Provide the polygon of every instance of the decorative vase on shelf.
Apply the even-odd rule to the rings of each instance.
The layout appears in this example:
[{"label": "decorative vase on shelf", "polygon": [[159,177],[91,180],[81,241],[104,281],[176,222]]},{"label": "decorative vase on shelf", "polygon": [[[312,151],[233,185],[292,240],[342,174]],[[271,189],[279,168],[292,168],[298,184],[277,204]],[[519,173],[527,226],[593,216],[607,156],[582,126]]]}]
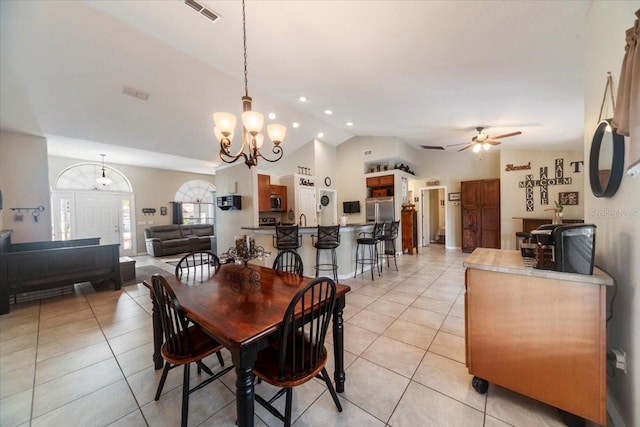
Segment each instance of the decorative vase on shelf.
[{"label": "decorative vase on shelf", "polygon": [[562,220],[563,214],[562,212],[556,212],[552,221],[552,224],[562,224]]}]

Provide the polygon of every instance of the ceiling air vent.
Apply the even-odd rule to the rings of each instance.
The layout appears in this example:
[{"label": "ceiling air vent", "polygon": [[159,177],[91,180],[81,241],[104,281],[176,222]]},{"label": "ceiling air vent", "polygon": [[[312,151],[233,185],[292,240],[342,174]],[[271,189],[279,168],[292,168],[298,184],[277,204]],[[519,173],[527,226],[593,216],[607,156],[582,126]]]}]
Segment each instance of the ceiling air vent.
[{"label": "ceiling air vent", "polygon": [[444,150],[445,148],[441,146],[434,146],[424,145],[420,145],[423,149],[432,150]]},{"label": "ceiling air vent", "polygon": [[184,3],[192,8],[196,11],[210,20],[215,23],[220,17],[218,14],[206,8],[194,0],[184,0]]},{"label": "ceiling air vent", "polygon": [[125,86],[124,85],[122,92],[127,95],[146,101],[149,97],[149,93],[144,92],[140,90]]}]

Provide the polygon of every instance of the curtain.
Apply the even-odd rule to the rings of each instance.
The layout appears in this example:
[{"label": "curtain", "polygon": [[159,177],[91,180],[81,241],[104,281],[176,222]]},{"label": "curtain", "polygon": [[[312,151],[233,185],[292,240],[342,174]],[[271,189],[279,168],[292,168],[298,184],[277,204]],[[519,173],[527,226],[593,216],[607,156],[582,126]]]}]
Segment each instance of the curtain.
[{"label": "curtain", "polygon": [[170,202],[172,207],[172,224],[182,224],[183,222],[182,202]]},{"label": "curtain", "polygon": [[640,174],[640,47],[638,45],[640,38],[640,8],[635,13],[637,18],[635,22],[634,31],[634,44],[635,42],[632,64],[632,72],[630,92],[629,131],[630,129],[630,158],[628,172],[629,175],[636,175]]},{"label": "curtain", "polygon": [[620,75],[616,106],[614,114],[613,123],[617,133],[629,137],[630,153],[628,173],[636,176],[640,171],[640,49],[637,45],[640,38],[640,9],[634,13],[637,17],[634,27],[627,29],[625,35],[625,52]]}]

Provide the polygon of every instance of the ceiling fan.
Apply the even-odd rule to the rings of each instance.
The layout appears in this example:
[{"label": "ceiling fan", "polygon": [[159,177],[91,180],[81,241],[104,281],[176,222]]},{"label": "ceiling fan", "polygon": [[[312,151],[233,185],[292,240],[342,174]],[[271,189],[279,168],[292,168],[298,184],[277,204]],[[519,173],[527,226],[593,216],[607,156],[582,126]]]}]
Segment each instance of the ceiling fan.
[{"label": "ceiling fan", "polygon": [[488,150],[491,146],[495,146],[501,143],[498,139],[514,136],[522,134],[522,132],[518,131],[501,135],[495,137],[491,137],[487,134],[483,133],[484,127],[477,127],[476,129],[478,133],[477,135],[473,137],[470,143],[463,143],[448,145],[447,147],[457,146],[461,145],[468,144],[468,145],[458,150],[459,152],[467,149],[473,147],[473,152],[478,152],[483,149]]}]

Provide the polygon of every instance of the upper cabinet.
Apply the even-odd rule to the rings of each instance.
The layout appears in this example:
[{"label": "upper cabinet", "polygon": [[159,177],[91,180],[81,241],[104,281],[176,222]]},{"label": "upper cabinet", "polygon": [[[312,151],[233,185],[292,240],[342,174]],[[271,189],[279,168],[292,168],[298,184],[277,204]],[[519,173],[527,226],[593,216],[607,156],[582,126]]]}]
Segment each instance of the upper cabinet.
[{"label": "upper cabinet", "polygon": [[386,175],[371,177],[366,177],[366,186],[369,188],[381,187],[394,186],[394,174]]},{"label": "upper cabinet", "polygon": [[271,193],[270,176],[258,174],[258,193],[259,211],[264,212],[271,211]]},{"label": "upper cabinet", "polygon": [[271,185],[270,176],[266,175],[258,174],[258,196],[259,212],[274,212],[287,211],[287,187],[283,185]]}]

